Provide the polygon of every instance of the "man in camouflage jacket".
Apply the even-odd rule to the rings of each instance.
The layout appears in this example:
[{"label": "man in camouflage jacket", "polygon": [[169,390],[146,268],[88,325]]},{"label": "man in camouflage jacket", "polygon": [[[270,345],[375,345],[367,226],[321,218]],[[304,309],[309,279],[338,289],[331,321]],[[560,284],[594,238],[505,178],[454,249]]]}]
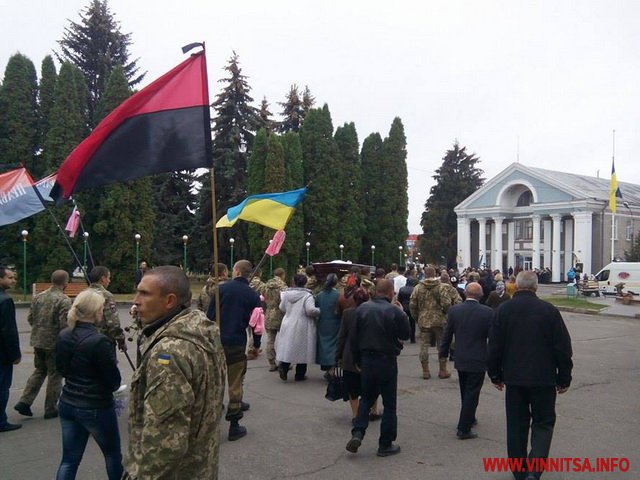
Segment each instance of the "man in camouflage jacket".
[{"label": "man in camouflage jacket", "polygon": [[89,287],[102,295],[105,301],[103,316],[103,321],[97,326],[100,332],[108,337],[115,343],[117,343],[118,347],[121,351],[126,352],[127,348],[124,333],[120,321],[117,308],[117,304],[112,293],[107,290],[111,279],[111,274],[108,268],[103,266],[95,266],[89,273],[89,279],[91,283]]},{"label": "man in camouflage jacket", "polygon": [[285,282],[286,271],[280,267],[274,270],[274,277],[266,282],[264,289],[264,293],[266,308],[265,321],[267,333],[267,338],[266,355],[270,366],[269,371],[277,371],[278,369],[275,361],[276,355],[274,346],[276,338],[280,328],[284,314],[279,308],[281,292],[287,289],[287,285]]},{"label": "man in camouflage jacket", "polygon": [[214,272],[212,272],[202,289],[197,301],[197,308],[205,313],[208,311],[208,307],[211,300],[214,296],[219,285],[220,285],[228,280],[228,269],[226,265],[222,263],[218,263],[218,280],[215,279]]},{"label": "man in camouflage jacket", "polygon": [[132,379],[129,409],[129,447],[125,462],[125,479],[145,480],[192,479],[218,479],[218,471],[220,435],[219,431],[226,374],[226,364],[218,326],[201,311],[189,308],[191,297],[189,281],[180,268],[172,266],[160,266],[148,272],[140,282],[134,302],[143,325],[142,361]]},{"label": "man in camouflage jacket", "polygon": [[32,328],[31,333],[31,344],[34,348],[34,362],[35,370],[28,380],[22,396],[13,409],[26,416],[34,416],[30,408],[39,392],[46,377],[47,381],[44,418],[48,419],[58,417],[56,406],[62,389],[62,375],[56,370],[55,352],[56,340],[59,332],[67,326],[67,315],[72,303],[69,297],[64,294],[64,289],[70,280],[67,272],[63,270],[55,270],[51,276],[52,286],[34,298],[28,317],[28,321]]},{"label": "man in camouflage jacket", "polygon": [[[453,305],[460,303],[461,299],[456,289],[449,284],[442,284],[437,276],[434,267],[426,267],[425,272],[425,278],[415,286],[410,298],[410,311],[420,329],[420,352],[419,356],[423,371],[423,379],[430,379],[428,351],[431,335],[435,335],[437,353],[446,322],[448,309]],[[439,378],[449,378],[451,374],[447,370],[447,358],[439,358]]]}]

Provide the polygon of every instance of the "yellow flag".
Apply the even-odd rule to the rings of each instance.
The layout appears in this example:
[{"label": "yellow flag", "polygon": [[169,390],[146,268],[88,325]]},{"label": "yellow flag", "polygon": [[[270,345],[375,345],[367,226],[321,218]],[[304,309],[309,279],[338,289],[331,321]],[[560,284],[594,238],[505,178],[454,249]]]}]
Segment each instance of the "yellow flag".
[{"label": "yellow flag", "polygon": [[617,204],[617,198],[622,198],[622,195],[617,183],[614,161],[612,159],[612,166],[610,186],[609,193],[609,207],[612,213],[616,214]]}]

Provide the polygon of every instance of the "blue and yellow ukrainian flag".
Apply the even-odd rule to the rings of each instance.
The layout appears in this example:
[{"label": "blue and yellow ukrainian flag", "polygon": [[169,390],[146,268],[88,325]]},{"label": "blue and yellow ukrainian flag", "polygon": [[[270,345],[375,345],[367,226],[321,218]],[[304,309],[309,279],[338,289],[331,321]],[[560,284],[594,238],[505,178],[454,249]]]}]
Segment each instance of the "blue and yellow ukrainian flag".
[{"label": "blue and yellow ukrainian flag", "polygon": [[614,161],[612,159],[612,166],[610,186],[609,193],[609,207],[612,213],[616,214],[617,204],[617,198],[622,198],[621,189],[618,187]]},{"label": "blue and yellow ukrainian flag", "polygon": [[278,230],[283,230],[296,207],[303,199],[306,192],[306,187],[292,191],[252,195],[248,197],[241,203],[228,209],[226,214],[217,222],[216,227],[221,228],[233,226],[239,219],[255,223]]}]

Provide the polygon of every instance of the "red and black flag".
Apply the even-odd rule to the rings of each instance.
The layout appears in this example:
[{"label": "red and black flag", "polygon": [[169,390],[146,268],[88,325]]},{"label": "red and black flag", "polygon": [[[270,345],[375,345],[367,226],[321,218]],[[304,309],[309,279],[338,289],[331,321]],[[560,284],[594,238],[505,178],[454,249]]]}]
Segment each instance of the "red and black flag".
[{"label": "red and black flag", "polygon": [[205,51],[192,56],[125,101],[109,114],[71,153],[60,167],[51,196],[56,199],[67,198],[76,192],[99,186],[127,181],[152,174],[211,166],[210,117]]}]

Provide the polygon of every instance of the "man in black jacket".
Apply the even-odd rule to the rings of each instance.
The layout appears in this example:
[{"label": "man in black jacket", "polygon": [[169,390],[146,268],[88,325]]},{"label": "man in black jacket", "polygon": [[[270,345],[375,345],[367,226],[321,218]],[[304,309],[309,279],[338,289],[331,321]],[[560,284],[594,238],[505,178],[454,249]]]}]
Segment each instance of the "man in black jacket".
[{"label": "man in black jacket", "polygon": [[15,306],[13,300],[7,295],[5,291],[15,286],[16,282],[16,273],[12,270],[4,266],[0,266],[0,432],[4,432],[19,429],[23,425],[9,423],[6,414],[6,408],[8,401],[13,372],[13,365],[21,363],[21,354],[15,314]]},{"label": "man in black jacket", "polygon": [[399,453],[401,447],[393,444],[397,436],[397,416],[396,412],[397,392],[397,357],[403,348],[400,340],[409,340],[410,328],[408,320],[399,303],[391,304],[394,294],[394,283],[386,279],[379,279],[376,285],[376,298],[359,306],[356,311],[356,322],[351,345],[354,364],[361,369],[361,381],[362,395],[352,431],[352,437],[345,449],[356,454],[368,427],[370,410],[378,396],[381,395],[384,406],[377,455],[383,457]]},{"label": "man in black jacket", "polygon": [[479,303],[483,295],[482,285],[473,281],[465,286],[466,300],[462,303],[451,307],[447,313],[447,323],[440,347],[439,356],[446,359],[449,355],[450,346],[454,335],[456,344],[455,367],[458,372],[461,400],[461,407],[457,431],[457,437],[462,440],[476,438],[478,434],[471,432],[471,428],[477,421],[475,415],[486,369],[487,357],[487,342],[493,313],[492,309]]},{"label": "man in black jacket", "polygon": [[[517,290],[512,299],[499,307],[490,335],[488,373],[496,388],[501,391],[506,383],[507,445],[509,457],[523,463],[522,468],[515,468],[513,472],[516,479],[538,479],[542,472],[527,470],[526,459],[548,458],[556,418],[555,409],[556,393],[563,394],[569,389],[573,364],[571,359],[572,355],[571,339],[560,313],[554,306],[537,298],[536,293],[538,282],[535,272],[524,271],[519,273],[516,280]],[[527,454],[530,424],[531,428],[531,451]]]}]

